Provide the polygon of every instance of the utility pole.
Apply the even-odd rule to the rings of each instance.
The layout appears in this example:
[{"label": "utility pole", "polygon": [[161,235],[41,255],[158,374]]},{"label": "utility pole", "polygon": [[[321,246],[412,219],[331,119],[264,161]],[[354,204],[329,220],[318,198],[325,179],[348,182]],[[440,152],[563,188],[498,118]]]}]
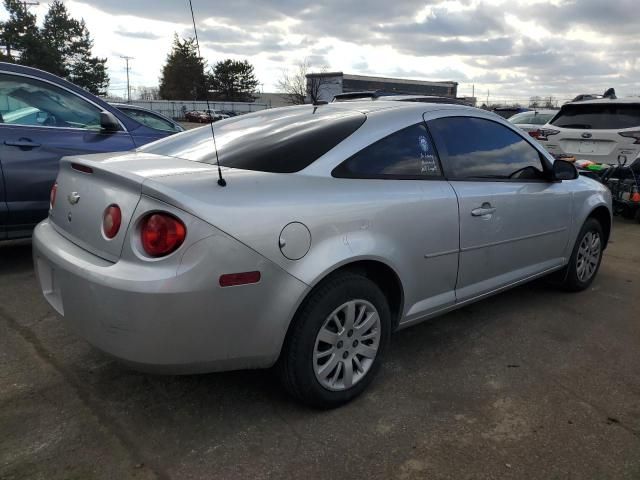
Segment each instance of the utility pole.
[{"label": "utility pole", "polygon": [[24,7],[25,10],[27,10],[29,6],[37,6],[41,3],[40,2],[26,1],[22,1],[19,3],[22,3]]},{"label": "utility pole", "polygon": [[126,63],[127,86],[127,103],[130,103],[131,98],[130,97],[130,90],[129,73],[130,69],[129,65],[129,61],[134,59],[134,57],[122,55],[121,54],[120,58],[124,59]]},{"label": "utility pole", "polygon": [[486,104],[488,108],[489,106],[489,98],[490,92],[488,89],[487,94],[487,100]]}]

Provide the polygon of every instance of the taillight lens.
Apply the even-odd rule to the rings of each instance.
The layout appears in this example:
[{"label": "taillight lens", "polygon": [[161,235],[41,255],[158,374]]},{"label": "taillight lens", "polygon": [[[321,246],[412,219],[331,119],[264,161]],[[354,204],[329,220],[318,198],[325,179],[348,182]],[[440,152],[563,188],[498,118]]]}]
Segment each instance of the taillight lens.
[{"label": "taillight lens", "polygon": [[57,183],[54,183],[54,184],[51,189],[50,194],[50,209],[53,209],[55,205],[56,198],[57,192]]},{"label": "taillight lens", "polygon": [[538,139],[540,136],[540,130],[533,130],[528,132],[530,136],[536,139]]},{"label": "taillight lens", "polygon": [[623,137],[629,138],[633,138],[635,140],[633,144],[640,144],[640,131],[632,131],[628,132],[619,132],[619,135]]},{"label": "taillight lens", "polygon": [[107,207],[104,212],[103,217],[103,231],[105,236],[109,239],[111,239],[115,237],[119,231],[121,224],[122,216],[121,211],[118,205],[113,204]]},{"label": "taillight lens", "polygon": [[141,225],[141,240],[144,251],[151,257],[160,257],[168,255],[178,249],[184,241],[186,234],[186,228],[183,222],[168,213],[153,213],[144,218]]},{"label": "taillight lens", "polygon": [[536,132],[538,132],[538,136],[537,138],[538,140],[547,141],[549,136],[557,135],[557,134],[561,132],[559,130],[549,129],[541,129]]}]

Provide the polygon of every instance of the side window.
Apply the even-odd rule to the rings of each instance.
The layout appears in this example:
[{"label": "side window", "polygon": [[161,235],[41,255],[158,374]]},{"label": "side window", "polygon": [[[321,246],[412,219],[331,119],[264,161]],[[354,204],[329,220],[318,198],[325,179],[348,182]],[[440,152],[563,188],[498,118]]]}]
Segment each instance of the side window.
[{"label": "side window", "polygon": [[16,125],[41,126],[100,130],[100,110],[78,96],[72,93],[48,83],[35,79],[16,75],[0,74],[0,123]]},{"label": "side window", "polygon": [[542,162],[538,151],[519,135],[499,123],[484,119],[467,117],[449,117],[430,121],[428,125],[437,147],[447,177],[454,179],[464,179],[483,178],[533,180],[545,178]]},{"label": "side window", "polygon": [[333,170],[334,177],[355,178],[395,178],[418,179],[442,176],[432,142],[423,123],[419,123],[396,132],[370,145],[354,155]]},{"label": "side window", "polygon": [[120,108],[126,115],[136,120],[147,127],[162,131],[173,132],[181,131],[171,123],[161,117],[158,116],[151,113],[135,109]]}]

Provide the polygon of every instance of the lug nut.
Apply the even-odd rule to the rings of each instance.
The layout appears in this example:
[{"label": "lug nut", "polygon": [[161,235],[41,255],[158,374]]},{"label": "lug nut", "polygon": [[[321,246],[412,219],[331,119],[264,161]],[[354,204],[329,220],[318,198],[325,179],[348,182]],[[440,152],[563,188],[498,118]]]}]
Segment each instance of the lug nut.
[{"label": "lug nut", "polygon": [[347,358],[349,354],[346,350],[343,354],[343,358],[346,359],[347,359]]},{"label": "lug nut", "polygon": [[359,340],[354,340],[353,345],[354,348],[357,347],[359,342],[357,341]]},{"label": "lug nut", "polygon": [[352,331],[354,330],[349,330],[347,335],[349,336],[347,337],[352,337],[354,332]]},{"label": "lug nut", "polygon": [[340,340],[337,344],[337,348],[341,349],[343,346],[343,342],[341,341]]}]

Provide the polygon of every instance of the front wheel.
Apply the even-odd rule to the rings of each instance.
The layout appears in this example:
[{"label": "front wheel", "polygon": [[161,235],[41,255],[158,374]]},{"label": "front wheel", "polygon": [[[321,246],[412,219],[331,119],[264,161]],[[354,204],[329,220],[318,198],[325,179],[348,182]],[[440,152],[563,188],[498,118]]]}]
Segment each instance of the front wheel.
[{"label": "front wheel", "polygon": [[599,269],[601,263],[604,243],[604,238],[602,228],[599,222],[593,218],[589,218],[583,226],[578,236],[568,265],[562,271],[557,274],[558,281],[560,287],[566,290],[575,292],[584,290],[590,286],[594,279]]},{"label": "front wheel", "polygon": [[280,373],[285,389],[304,404],[319,408],[334,408],[351,400],[364,391],[371,382],[379,368],[382,356],[389,339],[391,322],[387,300],[376,284],[366,277],[355,273],[345,272],[333,276],[314,289],[301,307],[295,319],[283,349],[279,364]]}]

